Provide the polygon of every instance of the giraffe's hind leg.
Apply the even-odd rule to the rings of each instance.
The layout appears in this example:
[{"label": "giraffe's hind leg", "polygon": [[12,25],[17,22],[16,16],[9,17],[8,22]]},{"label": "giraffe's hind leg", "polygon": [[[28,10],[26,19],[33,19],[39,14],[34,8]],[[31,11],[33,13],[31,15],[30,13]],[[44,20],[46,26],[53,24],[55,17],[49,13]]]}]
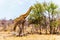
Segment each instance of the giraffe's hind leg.
[{"label": "giraffe's hind leg", "polygon": [[17,26],[18,26],[18,24],[17,22],[14,26],[13,30],[15,31]]}]

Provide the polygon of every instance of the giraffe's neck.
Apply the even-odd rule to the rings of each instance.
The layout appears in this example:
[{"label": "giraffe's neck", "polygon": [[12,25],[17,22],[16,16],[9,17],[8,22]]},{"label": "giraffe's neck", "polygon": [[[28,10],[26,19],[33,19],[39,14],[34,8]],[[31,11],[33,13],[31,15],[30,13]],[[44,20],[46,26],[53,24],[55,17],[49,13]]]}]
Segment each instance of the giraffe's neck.
[{"label": "giraffe's neck", "polygon": [[29,9],[24,15],[26,17],[30,14],[31,10],[31,6]]},{"label": "giraffe's neck", "polygon": [[31,6],[29,9],[25,14],[20,16],[14,20],[16,22],[22,20],[23,20],[28,16],[31,11]]}]

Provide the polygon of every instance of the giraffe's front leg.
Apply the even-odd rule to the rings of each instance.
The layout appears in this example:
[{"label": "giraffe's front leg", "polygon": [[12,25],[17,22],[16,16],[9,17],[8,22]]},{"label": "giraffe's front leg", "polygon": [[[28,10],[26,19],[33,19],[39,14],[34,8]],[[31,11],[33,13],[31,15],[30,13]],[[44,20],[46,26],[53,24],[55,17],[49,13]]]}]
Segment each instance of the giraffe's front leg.
[{"label": "giraffe's front leg", "polygon": [[19,29],[20,29],[19,36],[24,36],[24,23],[22,23],[22,24]]},{"label": "giraffe's front leg", "polygon": [[22,36],[22,27],[19,27],[19,35],[17,36]]}]

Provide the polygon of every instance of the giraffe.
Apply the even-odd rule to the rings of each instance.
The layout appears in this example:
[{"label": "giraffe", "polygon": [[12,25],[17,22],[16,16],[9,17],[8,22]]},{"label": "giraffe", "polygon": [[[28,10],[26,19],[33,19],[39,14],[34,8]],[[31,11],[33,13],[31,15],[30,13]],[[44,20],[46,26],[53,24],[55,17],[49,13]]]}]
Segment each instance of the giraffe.
[{"label": "giraffe", "polygon": [[[22,32],[24,28],[24,23],[26,18],[29,14],[31,12],[32,6],[31,6],[28,11],[24,14],[20,16],[14,20],[14,30],[13,28],[14,32],[17,26],[18,26],[20,30],[19,35],[18,35],[19,37]],[[22,24],[21,28],[20,25],[20,24]]]}]

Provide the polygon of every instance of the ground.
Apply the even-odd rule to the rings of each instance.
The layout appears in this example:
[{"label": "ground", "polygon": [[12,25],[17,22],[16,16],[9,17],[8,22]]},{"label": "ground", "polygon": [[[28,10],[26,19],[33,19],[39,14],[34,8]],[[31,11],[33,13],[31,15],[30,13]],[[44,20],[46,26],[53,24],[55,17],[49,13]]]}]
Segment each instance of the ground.
[{"label": "ground", "polygon": [[5,32],[4,31],[0,32],[0,40],[60,40],[60,35],[43,35],[33,34],[32,36],[32,34],[27,36],[19,37],[15,37],[17,36],[12,35],[12,33],[8,31],[9,32]]}]

